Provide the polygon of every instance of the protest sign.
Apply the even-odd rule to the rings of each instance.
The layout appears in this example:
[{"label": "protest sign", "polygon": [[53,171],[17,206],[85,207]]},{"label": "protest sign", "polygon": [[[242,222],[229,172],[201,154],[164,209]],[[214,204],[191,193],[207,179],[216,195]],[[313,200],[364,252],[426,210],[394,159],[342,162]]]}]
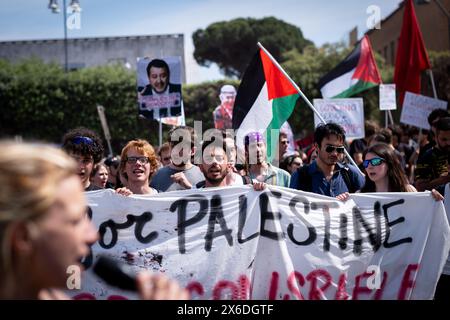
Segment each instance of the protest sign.
[{"label": "protest sign", "polygon": [[430,98],[422,95],[416,94],[410,92],[406,92],[403,104],[400,121],[402,123],[418,127],[418,128],[430,130],[430,127],[427,120],[428,116],[433,110],[438,109],[447,109],[447,102],[442,100]]},{"label": "protest sign", "polygon": [[380,110],[384,111],[389,110],[395,110],[397,109],[396,102],[396,89],[395,84],[380,84],[379,89],[379,102]]},{"label": "protest sign", "polygon": [[[450,232],[442,201],[434,201],[429,193],[394,193],[354,194],[345,202],[320,195],[285,188],[273,187],[258,193],[248,186],[162,193],[154,196],[121,196],[110,190],[88,192],[89,211],[99,232],[99,241],[92,246],[92,257],[105,254],[129,264],[137,272],[145,269],[162,272],[178,281],[190,291],[193,299],[431,299],[448,253],[450,245],[447,240]],[[92,274],[90,268],[84,274],[81,289],[69,292],[76,298],[109,299],[121,297],[136,299],[135,294],[110,287]]]},{"label": "protest sign", "polygon": [[[336,123],[342,126],[346,133],[346,138],[356,139],[357,138],[362,138],[365,136],[364,131],[364,117],[363,98],[351,98],[349,99],[314,99],[314,106],[318,112],[324,119],[327,123],[330,122]],[[315,127],[321,122],[320,120],[315,113],[314,118]]]},{"label": "protest sign", "polygon": [[138,58],[137,67],[137,78],[138,98],[139,114],[145,118],[154,119],[160,119],[168,117],[176,117],[181,116],[182,112],[181,75],[181,57],[167,57],[160,59],[151,59],[147,58]]}]

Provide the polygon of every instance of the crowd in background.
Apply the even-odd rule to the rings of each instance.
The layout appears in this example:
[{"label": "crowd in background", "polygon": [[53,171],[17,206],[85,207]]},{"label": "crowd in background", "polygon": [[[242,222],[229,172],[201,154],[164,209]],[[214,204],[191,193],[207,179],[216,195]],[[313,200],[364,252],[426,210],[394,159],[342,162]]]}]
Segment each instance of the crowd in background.
[{"label": "crowd in background", "polygon": [[[63,135],[61,147],[70,158],[66,158],[59,152],[43,149],[52,159],[48,165],[58,167],[57,157],[67,162],[67,168],[61,169],[64,177],[78,176],[83,191],[92,191],[109,188],[124,196],[135,194],[148,195],[179,190],[234,186],[252,185],[255,190],[263,190],[268,185],[291,188],[338,198],[345,202],[354,192],[413,192],[429,190],[436,201],[443,200],[445,186],[450,180],[449,170],[450,140],[450,116],[446,110],[436,110],[429,115],[430,132],[399,125],[381,128],[373,121],[365,121],[365,138],[351,141],[349,145],[342,127],[334,123],[322,124],[315,129],[313,144],[288,152],[289,139],[286,133],[280,132],[277,153],[270,162],[264,135],[260,132],[249,132],[243,141],[244,149],[240,152],[234,137],[228,130],[217,130],[210,136],[204,135],[200,140],[193,128],[186,126],[175,127],[169,132],[168,141],[156,148],[143,138],[127,141],[120,154],[106,157],[102,140],[96,132],[86,128],[76,128]],[[450,265],[448,261],[435,293],[438,300],[449,296]],[[7,219],[3,218],[7,200],[3,198],[0,203],[2,217],[0,227],[2,245],[6,245],[5,236],[16,222],[14,218]],[[87,231],[88,226],[83,224],[83,238],[79,240],[81,249],[97,238]],[[9,153],[20,147],[11,143],[3,145],[3,151]],[[9,261],[10,266],[0,265],[0,270],[10,268],[15,261],[3,258],[2,262]],[[10,160],[1,155],[0,166],[7,166]],[[37,179],[34,188],[44,187],[47,182]],[[0,296],[7,296],[8,288],[0,286]],[[76,194],[76,187],[69,184],[65,190]],[[2,177],[0,181],[4,186],[13,182]],[[79,210],[74,213],[75,220],[82,221]],[[37,174],[45,175],[45,169],[35,168]],[[346,149],[352,158],[353,162],[346,158]],[[36,162],[43,161],[40,157],[32,158]],[[79,249],[77,259],[85,252]],[[17,160],[22,155],[16,154]],[[7,285],[14,287],[13,282]]]}]

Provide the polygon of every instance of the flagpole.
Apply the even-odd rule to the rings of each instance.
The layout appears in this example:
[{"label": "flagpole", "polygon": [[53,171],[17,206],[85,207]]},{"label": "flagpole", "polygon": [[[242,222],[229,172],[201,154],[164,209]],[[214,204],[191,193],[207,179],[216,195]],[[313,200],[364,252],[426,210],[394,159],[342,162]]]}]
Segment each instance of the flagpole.
[{"label": "flagpole", "polygon": [[436,88],[435,85],[434,78],[433,74],[432,69],[428,69],[428,73],[430,77],[433,91],[434,97],[436,99],[438,99],[437,94]]},{"label": "flagpole", "polygon": [[[294,87],[302,98],[317,116],[320,120],[322,123],[327,124],[327,123],[321,115],[312,104],[309,100],[300,89],[297,85],[284,70],[268,51],[264,48],[260,42],[256,43],[260,48],[260,49],[264,51],[270,59],[278,69],[289,81]],[[347,151],[345,147],[344,150],[345,154],[350,161],[356,168],[361,175],[364,176],[364,175],[359,168]]]},{"label": "flagpole", "polygon": [[388,126],[388,112],[386,109],[385,114],[385,128],[389,127]]},{"label": "flagpole", "polygon": [[392,125],[394,125],[394,122],[393,117],[391,111],[392,110],[388,110],[388,114]]}]

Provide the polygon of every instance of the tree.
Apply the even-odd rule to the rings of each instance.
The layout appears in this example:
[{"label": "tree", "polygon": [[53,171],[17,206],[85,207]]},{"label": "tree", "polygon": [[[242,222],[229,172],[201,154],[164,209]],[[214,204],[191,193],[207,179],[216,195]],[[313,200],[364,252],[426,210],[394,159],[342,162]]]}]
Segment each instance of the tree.
[{"label": "tree", "polygon": [[[294,49],[285,53],[282,66],[285,70],[298,85],[311,102],[316,98],[322,98],[318,85],[320,78],[326,74],[345,58],[352,48],[346,48],[344,44],[340,43],[334,44],[326,44],[320,48],[309,46],[301,53]],[[294,109],[289,121],[294,132],[303,136],[314,131],[314,116],[312,111],[302,99],[299,99],[298,105]],[[352,98],[362,97],[364,101],[365,118],[374,120],[378,122],[383,119],[383,115],[378,106],[378,86],[353,96]],[[383,58],[379,55],[375,53],[375,57],[384,83],[392,83],[393,75],[393,68],[385,64]]]},{"label": "tree", "polygon": [[282,53],[296,48],[300,53],[308,45],[312,44],[312,42],[304,38],[300,28],[273,17],[268,17],[261,19],[245,18],[240,18],[225,22],[219,22],[209,25],[205,30],[201,29],[197,30],[193,35],[193,40],[195,48],[194,57],[199,64],[204,66],[208,66],[212,63],[217,63],[219,67],[225,75],[240,77],[245,70],[253,55],[257,48],[257,42],[261,42],[279,62],[283,62]]}]

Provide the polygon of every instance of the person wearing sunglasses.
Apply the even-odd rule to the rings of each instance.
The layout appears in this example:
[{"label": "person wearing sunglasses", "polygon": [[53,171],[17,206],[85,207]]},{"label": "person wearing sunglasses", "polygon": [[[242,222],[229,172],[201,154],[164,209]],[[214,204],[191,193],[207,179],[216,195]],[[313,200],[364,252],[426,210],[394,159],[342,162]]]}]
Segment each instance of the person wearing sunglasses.
[{"label": "person wearing sunglasses", "polygon": [[132,194],[157,194],[157,190],[149,186],[149,181],[151,176],[157,169],[158,165],[155,152],[152,146],[145,140],[130,140],[122,150],[121,157],[121,163],[119,167],[119,172],[123,178],[125,187],[116,189],[116,192],[123,195],[128,196]]},{"label": "person wearing sunglasses", "polygon": [[[377,143],[368,148],[363,154],[363,165],[365,169],[367,178],[364,185],[359,192],[363,193],[396,192],[417,192],[416,188],[410,184],[397,156],[389,145],[382,143]],[[432,194],[433,198],[438,201],[443,200],[442,194],[433,189]],[[337,198],[344,201],[349,198],[348,192],[337,196]]]},{"label": "person wearing sunglasses", "polygon": [[345,192],[354,192],[359,189],[364,183],[364,178],[353,165],[347,164],[345,165],[340,162],[343,160],[345,149],[344,145],[345,139],[345,130],[339,125],[332,122],[327,124],[320,124],[316,129],[314,135],[314,146],[317,151],[317,157],[311,164],[301,167],[292,175],[290,188],[324,195],[334,197]]},{"label": "person wearing sunglasses", "polygon": [[78,163],[78,174],[81,179],[85,191],[101,190],[102,189],[92,183],[90,179],[94,166],[101,161],[104,152],[104,148],[100,137],[93,131],[86,128],[80,127],[71,130],[64,135],[62,143],[62,149]]}]

